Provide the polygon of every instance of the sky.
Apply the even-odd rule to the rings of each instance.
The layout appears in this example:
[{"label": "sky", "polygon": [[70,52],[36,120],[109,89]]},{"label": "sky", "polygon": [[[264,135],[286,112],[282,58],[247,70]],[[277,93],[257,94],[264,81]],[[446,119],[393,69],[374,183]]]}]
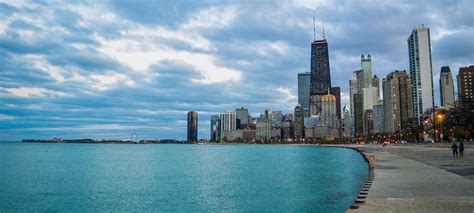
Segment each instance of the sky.
[{"label": "sky", "polygon": [[199,113],[199,138],[209,138],[209,115],[246,106],[255,117],[268,108],[290,114],[297,103],[297,73],[309,71],[311,42],[313,38],[313,11],[315,15],[316,37],[321,39],[323,21],[329,49],[332,85],[342,87],[342,106],[349,103],[348,84],[352,71],[360,69],[360,55],[371,54],[374,74],[382,79],[393,70],[409,70],[407,40],[413,28],[422,24],[430,28],[432,51],[433,79],[437,106],[439,102],[439,74],[441,66],[450,66],[454,76],[458,73],[458,68],[474,64],[474,4],[473,0],[449,1],[331,1],[327,0],[305,1],[271,1],[267,0],[247,1],[195,1],[191,0],[157,1],[128,0],[120,1],[54,1],[0,0],[0,141],[30,138],[93,138],[128,139],[133,132],[141,139],[186,139],[187,112],[193,110]]}]

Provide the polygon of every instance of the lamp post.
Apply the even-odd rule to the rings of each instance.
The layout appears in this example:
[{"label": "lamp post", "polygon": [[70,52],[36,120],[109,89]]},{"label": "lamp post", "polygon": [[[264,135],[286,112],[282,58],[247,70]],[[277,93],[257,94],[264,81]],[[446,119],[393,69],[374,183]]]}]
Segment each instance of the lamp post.
[{"label": "lamp post", "polygon": [[443,125],[442,127],[443,123],[444,115],[442,114],[438,114],[437,117],[439,121],[440,125],[440,141],[443,142]]}]

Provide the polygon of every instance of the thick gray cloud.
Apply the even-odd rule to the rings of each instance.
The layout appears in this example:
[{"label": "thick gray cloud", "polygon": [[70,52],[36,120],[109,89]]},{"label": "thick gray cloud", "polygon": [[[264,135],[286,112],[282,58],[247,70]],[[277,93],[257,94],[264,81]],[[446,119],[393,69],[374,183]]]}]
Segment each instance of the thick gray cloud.
[{"label": "thick gray cloud", "polygon": [[296,73],[310,70],[310,45],[313,35],[312,14],[316,14],[317,38],[321,38],[323,20],[329,45],[332,84],[342,88],[344,105],[348,100],[348,82],[352,71],[360,69],[360,55],[371,53],[373,61],[373,72],[382,79],[393,70],[408,70],[408,54],[406,40],[414,26],[424,24],[431,29],[434,82],[437,95],[440,66],[450,65],[455,75],[460,66],[473,65],[474,43],[474,23],[473,2],[462,1],[399,1],[395,2],[373,1],[314,1],[273,2],[263,1],[77,1],[66,2],[8,1],[0,3],[0,130],[0,140],[16,140],[24,138],[48,138],[58,136],[69,138],[127,138],[135,131],[142,138],[185,138],[187,110],[199,111],[199,137],[207,138],[209,134],[209,115],[244,106],[256,115],[267,108],[291,112],[296,104]]}]

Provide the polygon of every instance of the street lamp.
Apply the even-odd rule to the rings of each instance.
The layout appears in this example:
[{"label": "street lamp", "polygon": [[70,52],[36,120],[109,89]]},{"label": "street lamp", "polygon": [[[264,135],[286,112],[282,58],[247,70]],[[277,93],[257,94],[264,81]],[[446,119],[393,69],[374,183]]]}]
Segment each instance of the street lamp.
[{"label": "street lamp", "polygon": [[440,140],[442,143],[443,139],[443,126],[444,114],[439,114],[435,117],[437,118],[439,123],[440,123]]}]

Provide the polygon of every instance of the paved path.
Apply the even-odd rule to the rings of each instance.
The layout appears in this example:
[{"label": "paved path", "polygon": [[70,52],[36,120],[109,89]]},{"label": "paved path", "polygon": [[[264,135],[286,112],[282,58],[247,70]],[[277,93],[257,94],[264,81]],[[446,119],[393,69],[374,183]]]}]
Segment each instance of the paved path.
[{"label": "paved path", "polygon": [[[369,192],[365,203],[361,205],[359,209],[353,210],[348,210],[348,212],[474,212],[474,181],[470,179],[445,170],[443,165],[455,162],[447,158],[447,163],[442,159],[435,163],[438,167],[428,165],[422,162],[434,161],[430,157],[427,161],[423,160],[421,156],[436,156],[436,152],[442,152],[443,150],[428,151],[425,153],[416,147],[407,146],[391,148],[390,146],[385,148],[379,145],[364,145],[362,146],[355,146],[368,154],[375,155],[376,159],[375,178],[372,186]],[[406,158],[404,155],[411,152],[419,152],[418,161]],[[468,164],[473,165],[474,161],[470,161]],[[432,147],[434,150],[440,148]]]},{"label": "paved path", "polygon": [[450,148],[450,144],[430,144],[426,145],[389,145],[383,149],[393,154],[401,156],[424,163],[433,166],[474,180],[474,148],[471,144],[467,144],[465,152],[463,157],[453,157]]}]

